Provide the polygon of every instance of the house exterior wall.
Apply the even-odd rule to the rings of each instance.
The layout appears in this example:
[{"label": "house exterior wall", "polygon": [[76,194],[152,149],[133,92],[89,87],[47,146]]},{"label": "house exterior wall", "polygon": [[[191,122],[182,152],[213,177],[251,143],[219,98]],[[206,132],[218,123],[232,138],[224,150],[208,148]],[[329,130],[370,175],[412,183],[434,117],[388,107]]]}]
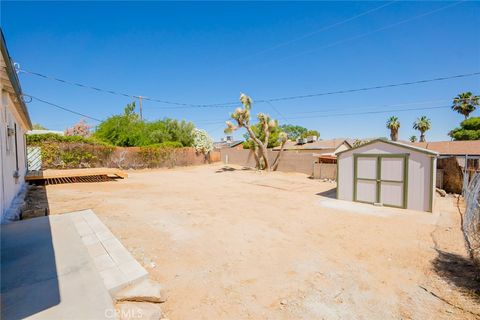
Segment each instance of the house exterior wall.
[{"label": "house exterior wall", "polygon": [[409,154],[408,161],[407,203],[407,209],[426,211],[431,211],[433,204],[433,192],[435,187],[436,171],[431,169],[436,168],[436,159],[434,156],[418,151],[398,146],[380,142],[376,142],[366,146],[339,154],[337,159],[338,165],[338,182],[337,195],[339,199],[353,201],[353,196],[354,190],[353,186],[354,182],[354,154]]},{"label": "house exterior wall", "polygon": [[[24,185],[26,170],[27,170],[26,161],[26,149],[25,134],[28,129],[26,124],[22,120],[17,110],[10,94],[2,88],[1,92],[0,107],[0,156],[1,160],[0,179],[0,204],[1,222],[5,221],[5,215],[7,210],[11,205],[14,198],[20,191]],[[6,128],[16,129],[16,140],[14,134],[9,136]]]}]

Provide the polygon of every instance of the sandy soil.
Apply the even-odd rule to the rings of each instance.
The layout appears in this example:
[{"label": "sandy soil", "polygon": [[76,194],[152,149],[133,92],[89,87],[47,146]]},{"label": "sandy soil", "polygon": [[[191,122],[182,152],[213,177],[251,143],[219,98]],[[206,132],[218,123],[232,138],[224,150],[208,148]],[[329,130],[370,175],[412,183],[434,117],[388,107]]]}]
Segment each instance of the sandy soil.
[{"label": "sandy soil", "polygon": [[480,313],[479,303],[474,293],[480,287],[466,258],[459,226],[459,216],[452,198],[438,198],[435,214],[377,207],[333,199],[335,184],[308,179],[303,174],[265,173],[218,165],[148,171],[130,171],[128,179],[112,182],[54,185],[47,188],[51,214],[91,208],[132,253],[167,290],[169,300],[162,306],[169,319],[473,319]]}]

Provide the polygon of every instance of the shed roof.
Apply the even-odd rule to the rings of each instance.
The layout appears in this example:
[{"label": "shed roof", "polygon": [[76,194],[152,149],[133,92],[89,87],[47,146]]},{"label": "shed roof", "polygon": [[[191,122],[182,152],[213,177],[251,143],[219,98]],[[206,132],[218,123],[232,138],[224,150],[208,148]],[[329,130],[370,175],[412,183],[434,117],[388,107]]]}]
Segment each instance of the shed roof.
[{"label": "shed roof", "polygon": [[438,156],[438,153],[434,151],[419,147],[407,143],[395,141],[392,141],[384,139],[376,139],[369,142],[353,148],[339,152],[338,151],[337,156],[341,154],[367,146],[374,143],[379,143],[377,142],[393,145],[415,151],[425,153],[431,155]]}]

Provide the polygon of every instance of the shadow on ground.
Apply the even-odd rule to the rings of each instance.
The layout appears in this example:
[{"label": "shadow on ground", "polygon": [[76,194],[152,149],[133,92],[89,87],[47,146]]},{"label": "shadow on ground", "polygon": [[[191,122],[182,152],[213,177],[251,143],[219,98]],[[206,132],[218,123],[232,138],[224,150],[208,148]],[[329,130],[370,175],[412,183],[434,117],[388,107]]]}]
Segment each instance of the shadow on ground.
[{"label": "shadow on ground", "polygon": [[438,256],[432,261],[433,267],[437,274],[450,284],[452,284],[466,293],[478,302],[480,302],[480,269],[469,259],[460,255],[439,250],[437,250]]},{"label": "shadow on ground", "polygon": [[14,222],[1,226],[1,319],[23,319],[52,307],[60,303],[60,295],[55,254],[53,247],[49,216],[23,221]]},{"label": "shadow on ground", "polygon": [[247,171],[252,170],[252,168],[246,167],[242,167],[241,169],[237,169],[229,166],[225,166],[215,171],[215,173],[231,172],[236,171]]},{"label": "shadow on ground", "polygon": [[329,198],[336,199],[336,189],[334,186],[334,188],[318,193],[316,193],[316,195]]}]

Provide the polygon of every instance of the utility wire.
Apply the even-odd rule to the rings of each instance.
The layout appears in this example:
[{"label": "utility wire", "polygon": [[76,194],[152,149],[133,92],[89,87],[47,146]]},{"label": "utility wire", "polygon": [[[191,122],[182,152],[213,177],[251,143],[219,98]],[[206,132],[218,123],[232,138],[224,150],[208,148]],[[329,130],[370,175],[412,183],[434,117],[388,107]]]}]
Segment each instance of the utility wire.
[{"label": "utility wire", "polygon": [[471,72],[473,73],[462,74],[450,76],[427,79],[407,82],[397,83],[360,88],[341,90],[303,95],[284,97],[265,99],[257,100],[254,102],[271,102],[288,100],[301,99],[322,96],[338,94],[342,94],[356,92],[374,90],[388,88],[418,84],[447,80],[461,78],[476,76],[480,75],[480,72]]},{"label": "utility wire", "polygon": [[82,116],[82,117],[90,119],[98,122],[102,122],[102,120],[98,119],[93,117],[76,111],[59,105],[52,103],[47,101],[28,94],[22,94],[25,96],[37,101],[54,107],[71,113]]},{"label": "utility wire", "polygon": [[140,99],[156,102],[184,107],[190,108],[195,107],[201,108],[202,107],[214,107],[225,108],[230,106],[224,106],[217,104],[204,105],[200,104],[193,104],[183,103],[154,98],[149,97],[141,95],[136,95],[105,89],[100,88],[75,82],[66,80],[36,72],[31,71],[24,69],[17,69],[17,72],[32,75],[46,79],[56,81],[62,83],[80,87],[93,90],[100,92],[108,93],[114,95],[126,97],[133,99]]},{"label": "utility wire", "polygon": [[457,2],[448,4],[448,5],[414,16],[382,27],[354,36],[347,38],[316,48],[291,55],[277,59],[272,59],[262,65],[266,65],[303,55],[314,52],[319,50],[328,48],[347,42],[368,36],[369,35],[389,29],[408,22],[424,17],[445,9],[458,5],[467,0],[462,0]]},{"label": "utility wire", "polygon": [[[283,42],[268,48],[264,49],[252,54],[240,57],[237,61],[247,59],[264,53],[269,52],[274,50],[288,45],[312,36],[329,30],[335,27],[339,26],[356,19],[374,12],[379,10],[392,4],[400,0],[394,0],[368,10],[361,13],[348,18],[329,25],[323,27],[314,31],[312,31],[296,38]],[[232,64],[233,62],[228,63]]]},{"label": "utility wire", "polygon": [[[439,81],[476,76],[480,75],[480,72],[474,72],[470,73],[449,76],[426,79],[415,81],[388,84],[369,87],[358,88],[316,93],[304,95],[291,96],[256,100],[257,103],[265,103],[279,101],[301,99],[322,96],[357,92],[404,86],[434,82]],[[49,76],[34,72],[21,69],[20,72],[21,72],[60,82],[78,86],[94,90],[131,98],[139,98],[139,96],[122,93],[81,84]],[[229,108],[240,103],[231,101],[230,102],[211,104],[190,104],[171,102],[178,105],[175,107],[162,107],[162,109],[202,108],[207,107]],[[167,103],[163,100],[150,98],[142,96],[142,99],[157,102]]]}]

